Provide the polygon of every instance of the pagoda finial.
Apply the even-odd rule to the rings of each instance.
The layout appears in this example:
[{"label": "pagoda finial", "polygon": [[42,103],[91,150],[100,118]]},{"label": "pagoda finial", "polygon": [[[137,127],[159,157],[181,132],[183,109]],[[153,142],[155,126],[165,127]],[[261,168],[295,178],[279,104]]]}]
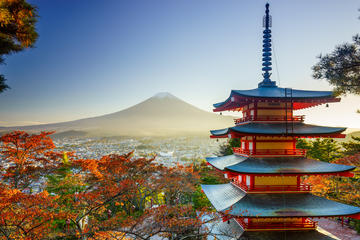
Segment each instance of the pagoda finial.
[{"label": "pagoda finial", "polygon": [[262,61],[263,61],[262,65],[263,77],[264,77],[263,81],[259,83],[259,87],[276,87],[276,85],[275,81],[271,81],[270,77],[271,75],[270,71],[272,70],[272,64],[271,59],[272,61],[271,54],[272,56],[271,50],[272,52],[271,45],[271,32],[270,28],[272,24],[272,19],[270,15],[269,14],[269,3],[266,3],[265,8],[266,6],[265,15],[263,18],[263,26],[265,29],[263,32],[263,52],[262,57],[263,55]]}]

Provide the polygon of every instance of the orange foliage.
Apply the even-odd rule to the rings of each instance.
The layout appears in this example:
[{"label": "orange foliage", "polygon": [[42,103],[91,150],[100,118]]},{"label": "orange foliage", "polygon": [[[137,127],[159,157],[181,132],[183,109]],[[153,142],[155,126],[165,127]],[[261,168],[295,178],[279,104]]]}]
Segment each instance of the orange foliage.
[{"label": "orange foliage", "polygon": [[[355,169],[354,173],[356,173],[354,178],[341,177],[335,176],[310,176],[303,181],[306,183],[312,185],[312,192],[317,195],[322,196],[339,201],[360,206],[360,187],[358,171],[359,170]],[[332,163],[340,164],[349,165],[360,167],[360,154],[356,154],[354,155],[345,157],[332,161]]]},{"label": "orange foliage", "polygon": [[43,132],[38,135],[30,135],[21,131],[17,131],[3,135],[0,139],[0,153],[2,158],[0,162],[0,166],[1,170],[0,174],[2,182],[0,186],[0,231],[4,237],[9,238],[39,239],[48,234],[51,220],[59,214],[49,210],[56,207],[55,197],[50,195],[40,187],[42,176],[52,171],[58,167],[61,162],[61,155],[52,151],[55,147],[49,136],[50,132]]},{"label": "orange foliage", "polygon": [[[134,158],[132,152],[124,155],[111,155],[105,156],[100,159],[75,159],[71,153],[63,160],[63,153],[57,152],[48,132],[31,135],[21,131],[16,131],[5,135],[0,138],[1,167],[0,202],[0,239],[45,239],[59,237],[65,237],[83,239],[125,239],[130,236],[137,238],[148,238],[155,235],[161,235],[166,237],[183,235],[195,232],[201,235],[205,235],[206,231],[199,232],[203,222],[202,218],[207,211],[195,211],[187,198],[194,188],[199,179],[199,174],[190,166],[166,167],[155,162],[153,158]],[[44,182],[47,176],[52,176],[53,182]]]}]

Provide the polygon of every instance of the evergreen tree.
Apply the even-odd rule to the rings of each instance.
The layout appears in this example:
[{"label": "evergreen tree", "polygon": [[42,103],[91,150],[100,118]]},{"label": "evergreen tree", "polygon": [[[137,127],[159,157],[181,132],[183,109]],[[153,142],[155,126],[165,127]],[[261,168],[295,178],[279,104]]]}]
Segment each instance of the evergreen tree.
[{"label": "evergreen tree", "polygon": [[339,144],[334,140],[329,138],[323,138],[325,139],[318,138],[313,141],[309,141],[304,139],[298,139],[296,147],[300,149],[308,149],[307,154],[308,157],[322,161],[329,162],[341,157],[342,155]]},{"label": "evergreen tree", "polygon": [[338,94],[345,94],[347,93],[360,94],[360,35],[353,36],[353,42],[337,46],[333,52],[329,54],[319,56],[319,62],[312,68],[314,73],[313,74],[314,78],[319,79],[326,79],[329,83],[335,87],[335,92]]},{"label": "evergreen tree", "polygon": [[347,155],[353,155],[359,153],[360,153],[360,137],[356,137],[352,136],[352,138],[354,141],[345,142],[341,144],[344,149],[344,154]]},{"label": "evergreen tree", "polygon": [[220,156],[224,156],[233,154],[233,147],[240,147],[241,145],[241,139],[239,138],[231,138],[225,143],[221,145],[220,144],[219,154]]}]

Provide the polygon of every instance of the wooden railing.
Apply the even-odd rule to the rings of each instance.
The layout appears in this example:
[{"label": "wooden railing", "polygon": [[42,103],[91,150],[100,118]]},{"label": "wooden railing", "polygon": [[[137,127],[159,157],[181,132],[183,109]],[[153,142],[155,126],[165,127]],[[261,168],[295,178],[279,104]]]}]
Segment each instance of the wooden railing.
[{"label": "wooden railing", "polygon": [[306,219],[302,222],[254,222],[246,223],[243,218],[236,218],[236,221],[241,225],[244,230],[249,230],[264,229],[268,230],[289,229],[315,229],[317,226],[317,222],[313,221],[309,219]]},{"label": "wooden railing", "polygon": [[310,192],[311,190],[311,185],[304,184],[296,185],[259,185],[249,186],[237,180],[233,180],[232,183],[247,192],[285,192],[289,191],[294,192]]},{"label": "wooden railing", "polygon": [[234,120],[235,124],[240,124],[244,122],[253,121],[267,121],[271,122],[278,121],[284,121],[299,122],[303,122],[305,117],[304,115],[294,116],[290,117],[292,116],[285,117],[287,116],[267,115],[269,116],[256,116],[258,117],[250,116],[237,119]]},{"label": "wooden railing", "polygon": [[307,150],[305,149],[259,149],[253,150],[243,149],[240,147],[234,147],[233,150],[234,154],[239,155],[253,156],[260,155],[270,156],[277,155],[284,155],[301,156],[305,156]]}]

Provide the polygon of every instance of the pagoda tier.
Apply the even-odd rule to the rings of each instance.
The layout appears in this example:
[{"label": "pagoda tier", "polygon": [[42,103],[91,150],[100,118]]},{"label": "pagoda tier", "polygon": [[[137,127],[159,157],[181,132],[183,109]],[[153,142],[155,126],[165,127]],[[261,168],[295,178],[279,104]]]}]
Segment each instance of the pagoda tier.
[{"label": "pagoda tier", "polygon": [[240,174],[261,176],[276,175],[295,175],[299,176],[304,175],[334,175],[347,176],[352,175],[349,171],[355,170],[355,167],[346,165],[336,164],[310,159],[303,157],[268,157],[264,158],[233,155],[229,155],[227,156],[206,158],[207,162],[216,169],[228,174],[231,174],[235,176]]},{"label": "pagoda tier", "polygon": [[275,86],[260,87],[255,89],[247,90],[232,90],[230,95],[228,99],[223,102],[217,103],[213,105],[215,109],[213,110],[214,112],[225,111],[239,111],[243,110],[243,108],[252,103],[258,104],[259,103],[265,103],[292,102],[292,106],[294,110],[297,110],[316,106],[321,104],[333,102],[339,102],[341,98],[337,98],[333,96],[333,92],[329,91],[313,91],[299,90],[287,88],[282,88]]},{"label": "pagoda tier", "polygon": [[277,194],[270,193],[264,194],[249,194],[244,191],[232,183],[227,184],[209,185],[202,185],[202,188],[207,197],[216,210],[222,214],[232,216],[230,217],[251,218],[283,218],[306,217],[324,217],[347,216],[355,218],[360,218],[360,208],[333,201],[313,195],[309,193],[297,193],[287,194],[289,193]]},{"label": "pagoda tier", "polygon": [[346,130],[346,128],[336,127],[327,127],[307,124],[299,122],[293,123],[263,123],[252,122],[236,126],[218,130],[211,130],[212,138],[239,138],[245,136],[283,136],[310,137],[345,137],[340,133]]}]

